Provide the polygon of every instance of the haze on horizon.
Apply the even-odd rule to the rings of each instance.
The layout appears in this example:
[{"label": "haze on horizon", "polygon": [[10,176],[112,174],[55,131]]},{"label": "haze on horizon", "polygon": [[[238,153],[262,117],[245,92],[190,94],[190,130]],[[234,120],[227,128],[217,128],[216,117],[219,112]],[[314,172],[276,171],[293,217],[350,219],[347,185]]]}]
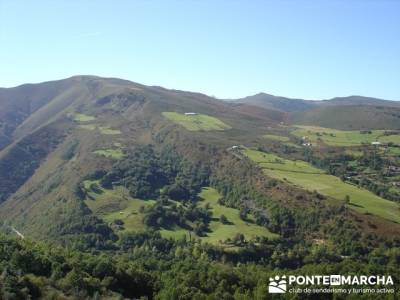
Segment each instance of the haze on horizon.
[{"label": "haze on horizon", "polygon": [[0,0],[0,86],[9,87],[27,83],[54,80],[82,74],[90,74],[107,77],[117,77],[149,85],[158,85],[169,88],[201,92],[221,98],[238,98],[262,92],[286,97],[310,99],[326,99],[338,96],[360,95],[400,101],[400,39],[400,20],[398,16],[400,2],[387,0],[383,1],[251,1],[155,1],[49,1]]}]

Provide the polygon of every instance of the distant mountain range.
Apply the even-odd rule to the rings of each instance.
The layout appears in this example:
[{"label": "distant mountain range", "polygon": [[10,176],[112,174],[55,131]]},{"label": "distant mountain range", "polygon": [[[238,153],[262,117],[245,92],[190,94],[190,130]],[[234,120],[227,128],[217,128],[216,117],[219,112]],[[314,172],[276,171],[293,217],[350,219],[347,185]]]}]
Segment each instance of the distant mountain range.
[{"label": "distant mountain range", "polygon": [[315,108],[329,106],[342,106],[363,105],[367,105],[391,107],[400,107],[400,102],[369,97],[359,96],[337,97],[326,100],[309,100],[294,98],[289,98],[271,95],[266,93],[259,93],[255,95],[237,99],[227,100],[237,103],[243,103],[265,108],[268,109],[272,109],[285,112],[298,112],[307,111]]},{"label": "distant mountain range", "polygon": [[255,95],[227,101],[234,103],[240,103],[270,110],[278,111],[287,114],[287,121],[292,124],[313,125],[317,125],[323,127],[328,127],[347,130],[356,129],[398,129],[400,124],[400,101],[392,101],[369,97],[358,96],[338,97],[326,100],[307,100],[281,97],[264,93],[260,93]]}]

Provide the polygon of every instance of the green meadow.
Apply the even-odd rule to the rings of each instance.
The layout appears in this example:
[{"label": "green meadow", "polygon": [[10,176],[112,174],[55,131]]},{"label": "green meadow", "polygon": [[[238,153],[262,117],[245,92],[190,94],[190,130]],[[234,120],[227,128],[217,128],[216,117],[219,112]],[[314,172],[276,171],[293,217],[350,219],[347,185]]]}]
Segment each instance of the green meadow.
[{"label": "green meadow", "polygon": [[117,129],[113,129],[107,126],[99,126],[98,128],[101,133],[107,135],[116,135],[121,134],[121,131]]},{"label": "green meadow", "polygon": [[73,119],[78,122],[87,122],[95,120],[96,118],[92,116],[84,114],[79,113],[75,113],[74,115],[73,113]]},{"label": "green meadow", "polygon": [[344,200],[348,194],[350,198],[350,207],[359,212],[372,214],[396,222],[400,222],[400,209],[399,204],[382,198],[365,189],[343,182],[337,177],[329,175],[318,169],[303,161],[294,161],[281,158],[273,154],[269,154],[254,150],[246,149],[242,151],[246,156],[261,166],[265,174],[271,177],[283,180],[307,190],[313,191],[315,190],[324,195],[340,200]]},{"label": "green meadow", "polygon": [[102,150],[97,150],[93,152],[95,154],[106,157],[116,159],[122,159],[124,155],[122,151],[119,149],[100,149]]},{"label": "green meadow", "polygon": [[273,170],[277,170],[295,172],[301,173],[320,174],[325,173],[321,170],[312,166],[306,162],[299,160],[288,160],[272,154],[246,148],[245,152],[248,157],[259,164],[264,168],[267,168]]},{"label": "green meadow", "polygon": [[[117,129],[113,129],[109,126],[101,126],[97,124],[79,124],[79,128],[80,128],[88,130],[98,130],[101,134],[108,135],[116,135],[121,134],[121,131]],[[92,116],[84,114],[78,113],[73,113],[75,114],[70,114],[69,117],[71,117],[72,115],[73,120],[79,123],[84,123],[96,120],[96,118]]]},{"label": "green meadow", "polygon": [[390,135],[386,136],[382,136],[377,140],[383,143],[392,143],[398,145],[400,145],[400,135]]},{"label": "green meadow", "polygon": [[98,126],[95,124],[80,124],[79,127],[83,129],[90,130],[98,130],[101,134],[108,135],[117,135],[121,134],[121,131],[117,129],[111,129],[110,127],[106,126]]},{"label": "green meadow", "polygon": [[384,134],[385,130],[371,130],[371,133],[362,133],[362,131],[349,131],[339,130],[314,126],[296,126],[294,130],[290,133],[300,138],[305,137],[313,143],[322,142],[328,145],[335,146],[356,146],[365,143],[369,144],[375,141],[379,141],[383,143],[387,143],[391,142],[396,144],[400,144],[400,135],[391,135],[385,136]]},{"label": "green meadow", "polygon": [[[135,199],[131,197],[126,189],[120,186],[112,189],[103,189],[97,180],[85,180],[84,185],[87,195],[86,204],[92,212],[109,224],[117,220],[123,220],[123,231],[132,232],[142,232],[146,230],[146,226],[143,223],[144,214],[140,212],[141,206],[146,207],[155,203],[155,200],[149,200]],[[199,205],[204,207],[208,204],[213,214],[212,219],[209,226],[210,230],[205,237],[197,237],[193,232],[191,235],[205,242],[222,245],[225,240],[234,238],[237,234],[241,233],[249,240],[257,236],[270,238],[270,240],[279,236],[272,233],[264,227],[255,224],[251,217],[246,221],[239,218],[239,210],[223,206],[218,204],[219,194],[214,188],[203,188],[199,196],[200,201]],[[161,229],[160,232],[163,237],[168,238],[179,239],[184,236],[189,237],[189,232],[179,227],[169,229]],[[224,224],[219,221],[222,214],[226,216],[228,220],[229,224]]]},{"label": "green meadow", "polygon": [[[254,238],[257,236],[262,237],[266,237],[272,239],[279,236],[273,233],[264,227],[255,224],[253,219],[249,216],[249,220],[245,221],[239,217],[239,210],[218,204],[218,200],[221,196],[215,189],[207,187],[202,189],[202,191],[199,196],[202,200],[199,204],[203,206],[209,205],[213,214],[212,217],[213,219],[210,224],[210,231],[206,237],[202,237],[203,241],[213,244],[219,244],[229,238],[231,239],[240,233],[244,235],[247,240]],[[225,215],[229,223],[227,225],[220,222],[220,215]]]},{"label": "green meadow", "polygon": [[389,154],[394,155],[399,155],[400,157],[400,147],[389,147],[388,150]]},{"label": "green meadow", "polygon": [[173,112],[163,112],[162,115],[171,121],[182,126],[188,130],[193,131],[201,131],[224,130],[232,128],[218,119],[217,118],[202,114],[192,115],[186,115],[181,113]]},{"label": "green meadow", "polygon": [[153,200],[147,200],[137,199],[130,197],[129,193],[124,187],[115,187],[112,189],[103,189],[98,182],[99,181],[89,180],[84,181],[84,186],[88,196],[85,202],[86,204],[92,212],[108,223],[112,223],[116,220],[121,220],[124,222],[123,231],[140,232],[144,231],[146,228],[143,222],[143,214],[139,212],[141,206],[146,207],[156,202]]}]

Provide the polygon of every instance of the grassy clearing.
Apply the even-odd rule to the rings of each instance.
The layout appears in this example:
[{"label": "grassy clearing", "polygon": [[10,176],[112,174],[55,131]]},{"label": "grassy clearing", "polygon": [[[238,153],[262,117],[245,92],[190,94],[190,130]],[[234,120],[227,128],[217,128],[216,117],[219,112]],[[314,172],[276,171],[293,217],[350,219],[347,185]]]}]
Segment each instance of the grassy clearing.
[{"label": "grassy clearing", "polygon": [[85,201],[86,205],[90,208],[92,212],[101,218],[107,223],[111,223],[118,219],[124,222],[124,231],[141,232],[145,230],[146,228],[142,221],[143,221],[143,215],[139,211],[141,206],[145,207],[154,204],[155,200],[149,200],[135,199],[131,197],[126,189],[122,187],[116,187],[112,189],[104,189],[99,185],[98,181],[87,180],[83,183],[89,197]]},{"label": "grassy clearing", "polygon": [[[140,212],[141,206],[146,207],[155,203],[155,200],[149,200],[135,199],[130,197],[128,191],[122,187],[116,187],[112,189],[103,189],[97,180],[85,180],[84,187],[88,196],[85,202],[92,212],[109,224],[113,223],[116,220],[123,220],[123,231],[136,232],[142,232],[146,230],[146,226],[143,223],[144,214]],[[238,233],[242,233],[247,239],[251,239],[257,236],[261,236],[275,239],[278,235],[271,233],[266,228],[256,225],[253,220],[246,221],[240,220],[238,209],[228,208],[217,203],[220,196],[216,190],[211,188],[204,188],[199,196],[202,200],[199,205],[205,206],[208,202],[213,212],[213,219],[210,224],[210,231],[207,236],[199,238],[202,240],[209,243],[222,245],[221,241],[234,238]],[[180,239],[184,236],[189,237],[189,232],[181,228],[177,227],[172,229],[161,229],[160,232],[163,237],[168,238]],[[223,213],[230,223],[226,224],[221,223],[219,219]],[[192,237],[196,236],[192,232]]]},{"label": "grassy clearing", "polygon": [[98,128],[101,133],[107,135],[116,135],[121,134],[121,131],[117,129],[113,129],[109,127],[103,126],[99,126]]},{"label": "grassy clearing", "polygon": [[273,154],[266,153],[259,151],[250,149],[246,149],[245,152],[248,157],[252,160],[260,164],[264,168],[275,170],[279,170],[286,171],[306,173],[315,174],[322,174],[324,173],[321,169],[316,168],[305,162],[300,160],[295,161],[282,158]]},{"label": "grassy clearing", "polygon": [[[272,238],[276,238],[278,235],[272,233],[264,227],[256,225],[252,219],[247,222],[240,219],[238,210],[218,204],[218,200],[221,196],[214,188],[204,188],[203,189],[199,196],[204,200],[199,204],[204,206],[208,203],[210,205],[213,215],[213,219],[210,224],[210,231],[206,237],[200,238],[204,241],[213,244],[221,244],[220,241],[224,241],[229,238],[231,239],[241,232],[247,239],[251,239],[257,236]],[[230,223],[228,224],[221,223],[219,219],[221,215],[225,215]]]},{"label": "grassy clearing", "polygon": [[141,206],[145,207],[150,205],[154,203],[155,201],[150,200],[132,199],[128,201],[127,205],[124,209],[117,211],[104,215],[103,219],[108,223],[112,223],[116,220],[122,220],[124,223],[123,227],[124,227],[123,231],[135,232],[139,232],[144,231],[146,227],[143,223],[143,214],[139,212]]},{"label": "grassy clearing", "polygon": [[386,136],[382,136],[377,140],[383,143],[392,143],[398,145],[400,145],[400,135],[390,135]]},{"label": "grassy clearing", "polygon": [[73,119],[78,122],[87,122],[95,120],[96,118],[92,116],[84,114],[79,113],[75,113],[74,115],[73,113]]},{"label": "grassy clearing", "polygon": [[266,134],[268,135],[264,135],[263,137],[270,140],[284,142],[288,142],[290,140],[289,137],[284,136],[274,135]]},{"label": "grassy clearing", "polygon": [[180,113],[172,112],[163,112],[162,115],[171,121],[184,127],[188,130],[193,131],[203,131],[220,130],[224,130],[232,128],[218,119],[210,116],[201,114],[193,115],[188,116]]},{"label": "grassy clearing", "polygon": [[[309,171],[317,169],[305,162],[301,163],[283,159],[273,154],[264,154],[263,152],[247,149],[243,153],[262,167],[264,172],[269,176],[286,181],[300,187],[311,191],[315,190],[324,195],[332,197],[339,200],[344,200],[347,194],[350,198],[350,207],[359,212],[373,214],[395,222],[400,222],[400,206],[396,203],[379,197],[365,189],[343,182],[337,177],[325,174],[321,171],[318,173]],[[284,163],[277,164],[273,163],[276,158]]]},{"label": "grassy clearing", "polygon": [[80,128],[88,130],[98,130],[101,134],[108,135],[116,135],[121,134],[121,131],[117,129],[111,129],[110,127],[104,126],[98,126],[94,124],[83,124],[79,125]]},{"label": "grassy clearing", "polygon": [[389,154],[395,155],[399,155],[400,157],[400,147],[389,147],[388,150]]},{"label": "grassy clearing", "polygon": [[372,130],[371,133],[362,133],[359,130],[355,131],[346,131],[320,127],[312,126],[296,126],[296,129],[290,133],[298,137],[305,137],[313,143],[322,142],[328,145],[335,146],[356,146],[365,143],[369,144],[375,141],[379,141],[383,143],[387,143],[392,142],[396,144],[400,144],[400,135],[394,135],[384,136],[385,130]]},{"label": "grassy clearing", "polygon": [[188,241],[190,236],[188,231],[184,229],[177,227],[178,228],[170,229],[161,229],[160,232],[161,236],[168,239],[171,238],[177,240],[178,240],[184,237],[185,237]]},{"label": "grassy clearing", "polygon": [[[96,124],[80,124],[79,127],[83,129],[90,130],[95,130],[97,129],[101,134],[108,135],[114,135],[121,134],[121,131],[117,129],[112,129],[111,127],[107,126],[100,126]],[[73,119],[78,122],[87,122],[95,120],[96,118],[92,116],[78,113],[76,113],[72,115]]]},{"label": "grassy clearing", "polygon": [[117,159],[122,159],[124,156],[123,152],[119,149],[105,149],[101,150],[97,150],[92,153],[94,153],[98,155],[104,156],[110,158]]}]

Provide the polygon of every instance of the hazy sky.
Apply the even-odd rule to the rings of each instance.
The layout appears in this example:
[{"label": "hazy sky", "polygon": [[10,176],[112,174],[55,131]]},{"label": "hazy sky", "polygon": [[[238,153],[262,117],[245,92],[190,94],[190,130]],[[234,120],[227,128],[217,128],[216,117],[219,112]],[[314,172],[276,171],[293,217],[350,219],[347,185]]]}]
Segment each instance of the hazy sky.
[{"label": "hazy sky", "polygon": [[201,92],[223,98],[233,98],[257,93],[261,91],[277,95],[315,99],[357,94],[396,100],[400,100],[400,1],[371,0],[315,1],[251,1],[221,1],[215,0],[182,1],[56,0],[0,0],[0,86],[9,87],[28,82],[36,82],[58,79],[80,74],[89,74],[127,79],[141,83]]}]

